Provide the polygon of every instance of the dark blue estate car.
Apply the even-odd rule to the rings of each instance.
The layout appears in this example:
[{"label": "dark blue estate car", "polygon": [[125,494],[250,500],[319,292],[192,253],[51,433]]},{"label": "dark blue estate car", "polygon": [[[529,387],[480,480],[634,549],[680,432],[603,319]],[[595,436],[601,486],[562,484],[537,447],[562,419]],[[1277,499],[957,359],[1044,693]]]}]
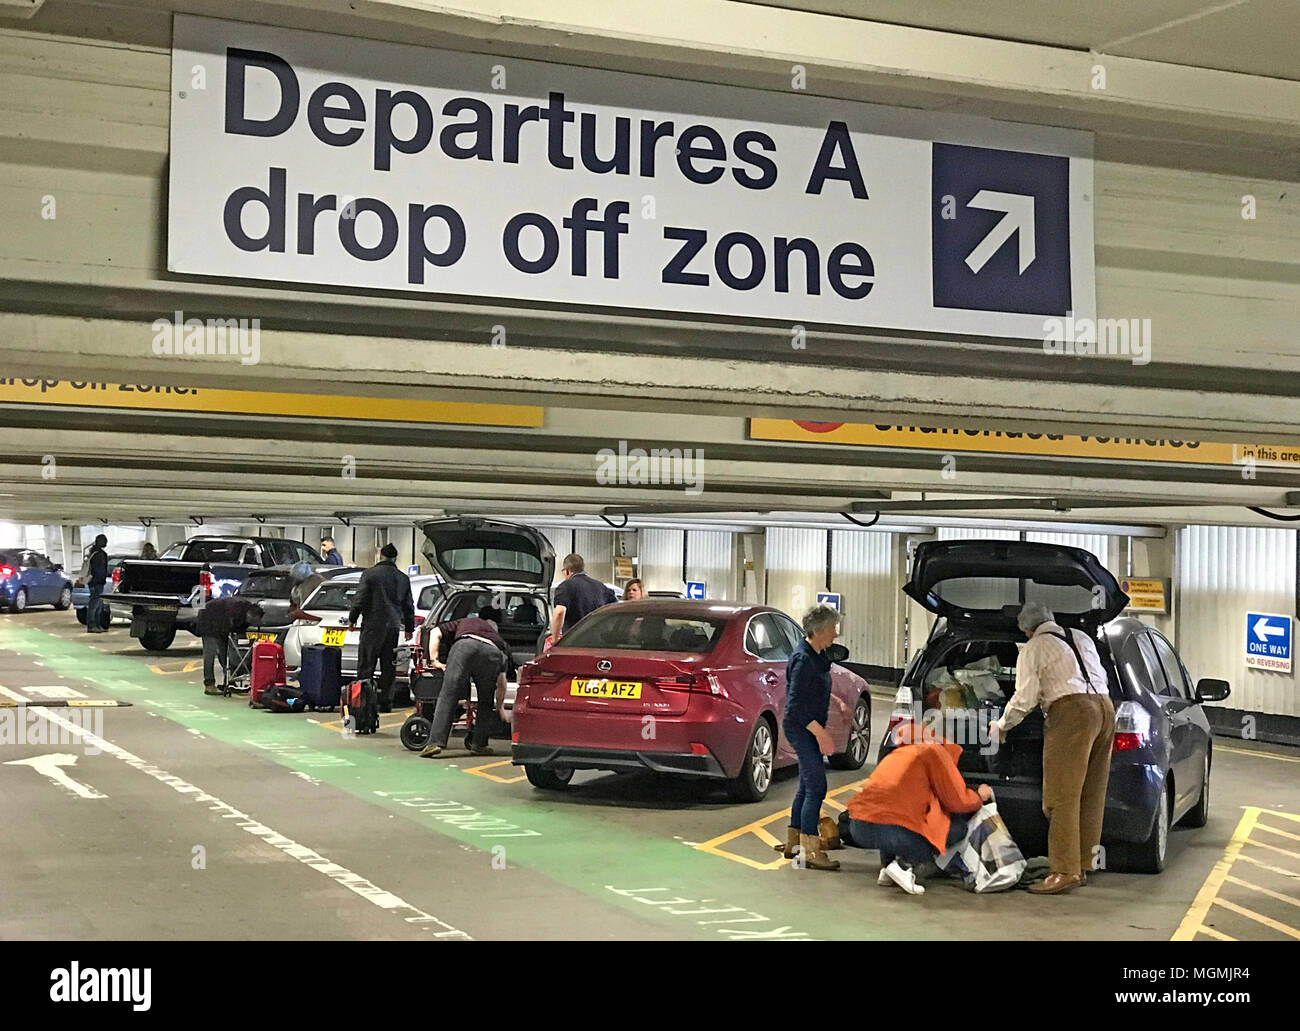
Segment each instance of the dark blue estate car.
[{"label": "dark blue estate car", "polygon": [[0,604],[13,612],[20,612],[33,605],[51,605],[59,609],[68,609],[72,603],[72,583],[64,573],[61,565],[54,564],[43,554],[27,549],[7,549],[0,552]]},{"label": "dark blue estate car", "polygon": [[959,766],[969,784],[988,783],[1011,833],[1027,856],[1046,854],[1047,821],[1042,812],[1042,712],[1035,710],[994,749],[983,743],[977,729],[999,715],[1015,689],[1015,662],[1025,639],[1015,621],[1023,600],[1039,600],[1054,611],[1058,624],[1092,633],[1109,676],[1109,691],[1116,710],[1116,731],[1103,830],[1106,868],[1154,872],[1163,870],[1172,825],[1204,826],[1208,813],[1213,736],[1201,703],[1226,699],[1230,687],[1224,680],[1193,681],[1170,644],[1157,630],[1131,617],[1117,618],[1129,601],[1112,575],[1088,551],[1054,544],[998,540],[925,541],[917,546],[906,594],[939,616],[927,641],[905,670],[880,757],[896,747],[895,726],[928,710],[946,737],[964,746]]}]

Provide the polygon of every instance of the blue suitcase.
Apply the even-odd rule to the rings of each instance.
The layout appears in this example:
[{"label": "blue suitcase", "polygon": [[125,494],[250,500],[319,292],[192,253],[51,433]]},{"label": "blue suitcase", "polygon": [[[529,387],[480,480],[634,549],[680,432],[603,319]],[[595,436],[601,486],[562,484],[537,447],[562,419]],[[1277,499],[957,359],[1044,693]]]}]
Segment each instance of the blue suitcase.
[{"label": "blue suitcase", "polygon": [[302,689],[306,704],[317,710],[331,710],[339,707],[342,680],[341,667],[342,649],[321,644],[314,644],[303,647],[299,677],[299,684]]}]

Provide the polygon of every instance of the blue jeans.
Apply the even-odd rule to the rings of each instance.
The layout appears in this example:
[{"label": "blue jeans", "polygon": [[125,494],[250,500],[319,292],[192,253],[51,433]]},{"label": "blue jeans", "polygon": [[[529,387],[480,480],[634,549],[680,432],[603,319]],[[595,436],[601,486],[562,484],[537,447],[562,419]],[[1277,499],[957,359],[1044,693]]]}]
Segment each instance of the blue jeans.
[{"label": "blue jeans", "polygon": [[802,834],[817,835],[822,804],[827,792],[827,782],[823,758],[817,741],[813,734],[804,727],[793,727],[787,725],[784,729],[788,740],[796,753],[798,764],[799,786],[793,802],[789,826],[798,828]]},{"label": "blue jeans", "polygon": [[[879,848],[881,865],[885,866],[897,859],[901,860],[907,865],[917,865],[934,859],[940,854],[927,839],[911,830],[897,825],[885,825],[852,820],[850,828],[854,842],[863,848]],[[950,818],[950,826],[945,845],[951,847],[961,840],[966,834],[968,815],[952,814]]]},{"label": "blue jeans", "polygon": [[91,584],[89,588],[89,599],[86,610],[86,626],[88,632],[95,632],[100,628],[102,617],[102,597],[104,584],[97,585]]}]

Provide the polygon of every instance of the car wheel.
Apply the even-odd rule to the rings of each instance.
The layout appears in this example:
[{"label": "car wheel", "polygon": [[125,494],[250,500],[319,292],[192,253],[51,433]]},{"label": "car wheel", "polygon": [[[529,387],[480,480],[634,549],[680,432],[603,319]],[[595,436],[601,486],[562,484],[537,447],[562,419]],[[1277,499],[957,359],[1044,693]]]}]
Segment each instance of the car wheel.
[{"label": "car wheel", "polygon": [[533,764],[525,764],[524,769],[528,780],[535,788],[550,790],[565,790],[569,787],[574,771],[570,768],[551,768]]},{"label": "car wheel", "polygon": [[20,588],[16,593],[10,607],[12,612],[19,613],[25,611],[27,604],[27,593],[25,588]]},{"label": "car wheel", "polygon": [[746,754],[746,758],[739,775],[728,783],[729,794],[734,800],[742,802],[757,802],[766,797],[771,784],[774,767],[775,751],[775,741],[772,726],[766,718],[760,717],[757,721]]},{"label": "car wheel", "polygon": [[1210,795],[1210,769],[1211,765],[1209,751],[1207,750],[1203,767],[1203,786],[1197,802],[1194,806],[1183,818],[1180,822],[1180,826],[1196,828],[1204,827],[1208,820],[1208,810]]},{"label": "car wheel", "polygon": [[1126,865],[1136,872],[1151,873],[1160,873],[1164,868],[1166,860],[1170,825],[1170,808],[1168,784],[1161,794],[1152,830],[1149,836],[1145,841],[1131,847],[1128,851],[1130,860]]},{"label": "car wheel", "polygon": [[399,737],[403,746],[412,751],[420,751],[427,744],[431,727],[431,721],[419,715],[412,715],[406,719],[401,728]]},{"label": "car wheel", "polygon": [[870,700],[867,695],[861,695],[854,706],[852,723],[845,751],[829,757],[829,765],[833,768],[843,770],[854,770],[862,768],[866,761],[869,750],[871,734],[871,713]]},{"label": "car wheel", "polygon": [[61,591],[54,605],[55,609],[60,610],[66,610],[71,607],[72,601],[72,592],[71,587],[65,585]]},{"label": "car wheel", "polygon": [[87,609],[83,607],[75,609],[76,618],[81,625],[86,625],[87,619]]},{"label": "car wheel", "polygon": [[173,642],[176,631],[173,627],[163,631],[147,631],[139,638],[141,646],[148,651],[166,651]]}]

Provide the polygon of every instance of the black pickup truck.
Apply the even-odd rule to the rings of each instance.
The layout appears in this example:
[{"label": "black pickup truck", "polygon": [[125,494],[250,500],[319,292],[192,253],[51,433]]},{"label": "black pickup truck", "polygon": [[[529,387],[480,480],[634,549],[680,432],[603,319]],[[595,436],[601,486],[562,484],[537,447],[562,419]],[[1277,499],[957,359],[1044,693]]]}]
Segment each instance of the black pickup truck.
[{"label": "black pickup truck", "polygon": [[206,601],[233,593],[253,569],[304,562],[316,567],[324,561],[314,549],[299,541],[261,537],[197,536],[169,547],[160,560],[127,559],[114,573],[113,604],[132,607],[131,633],[147,651],[162,651],[171,646],[178,628],[194,633],[199,608]]}]

